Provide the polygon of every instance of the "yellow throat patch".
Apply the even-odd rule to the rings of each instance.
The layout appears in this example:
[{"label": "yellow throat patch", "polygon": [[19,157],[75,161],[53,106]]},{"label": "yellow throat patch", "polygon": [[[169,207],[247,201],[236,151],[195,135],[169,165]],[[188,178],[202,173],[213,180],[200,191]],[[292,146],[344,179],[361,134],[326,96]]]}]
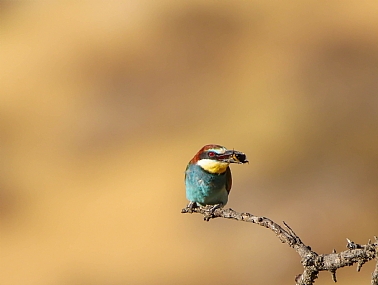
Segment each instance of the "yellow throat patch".
[{"label": "yellow throat patch", "polygon": [[202,159],[197,162],[198,166],[199,165],[205,170],[211,173],[213,173],[220,174],[226,171],[226,170],[229,165],[229,163],[216,161],[215,160],[207,159]]}]

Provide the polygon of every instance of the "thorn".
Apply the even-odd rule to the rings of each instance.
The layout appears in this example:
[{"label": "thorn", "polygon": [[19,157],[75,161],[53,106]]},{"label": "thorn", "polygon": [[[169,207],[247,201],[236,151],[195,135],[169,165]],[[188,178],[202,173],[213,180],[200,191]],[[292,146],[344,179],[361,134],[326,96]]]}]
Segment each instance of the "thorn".
[{"label": "thorn", "polygon": [[287,229],[288,229],[290,234],[294,237],[298,237],[297,236],[290,226],[284,221],[283,222],[283,223]]},{"label": "thorn", "polygon": [[363,246],[359,244],[357,244],[347,238],[348,244],[347,243],[347,248],[351,250],[355,249],[359,249],[363,248]]},{"label": "thorn", "polygon": [[302,274],[298,274],[297,276],[296,274],[295,281],[297,284],[298,282],[302,276]]},{"label": "thorn", "polygon": [[351,250],[354,249],[355,249],[355,243],[347,238],[346,239],[348,243],[346,247]]},{"label": "thorn", "polygon": [[208,222],[211,218],[211,215],[204,215],[204,221]]},{"label": "thorn", "polygon": [[361,272],[360,271],[364,263],[364,261],[358,261],[357,266],[357,272]]},{"label": "thorn", "polygon": [[336,268],[335,270],[331,270],[331,274],[333,282],[336,283],[337,282],[336,275]]}]

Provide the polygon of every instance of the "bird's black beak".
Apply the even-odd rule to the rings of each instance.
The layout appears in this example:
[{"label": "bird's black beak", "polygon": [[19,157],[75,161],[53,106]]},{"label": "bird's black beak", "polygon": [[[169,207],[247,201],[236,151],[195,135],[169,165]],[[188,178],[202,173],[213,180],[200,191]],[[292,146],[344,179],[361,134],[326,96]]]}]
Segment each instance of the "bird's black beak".
[{"label": "bird's black beak", "polygon": [[224,157],[223,161],[230,163],[236,163],[240,164],[249,163],[249,162],[247,159],[245,154],[241,152],[234,150],[228,150],[222,155],[222,159]]}]

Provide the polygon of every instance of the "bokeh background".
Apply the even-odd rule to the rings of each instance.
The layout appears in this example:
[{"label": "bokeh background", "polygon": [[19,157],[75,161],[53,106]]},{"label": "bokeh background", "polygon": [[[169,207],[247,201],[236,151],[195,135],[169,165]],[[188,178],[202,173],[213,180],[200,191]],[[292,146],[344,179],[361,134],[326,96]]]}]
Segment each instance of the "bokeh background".
[{"label": "bokeh background", "polygon": [[[345,250],[346,238],[362,244],[378,233],[378,5],[376,1],[124,1],[65,3],[2,1],[0,5],[1,60],[0,97],[0,284],[60,285],[69,284],[294,284],[294,277],[302,271],[299,256],[286,245],[280,243],[273,233],[255,225],[219,219],[205,223],[200,215],[184,215],[179,212],[187,204],[183,181],[186,164],[204,144],[214,143],[245,152],[251,164],[232,166],[234,182],[228,206],[236,210],[269,217],[277,222],[286,221],[306,243],[319,253]],[[375,264],[371,261],[357,274],[355,266],[338,271],[339,284],[368,284]],[[321,273],[316,284],[333,284],[330,273]]]}]

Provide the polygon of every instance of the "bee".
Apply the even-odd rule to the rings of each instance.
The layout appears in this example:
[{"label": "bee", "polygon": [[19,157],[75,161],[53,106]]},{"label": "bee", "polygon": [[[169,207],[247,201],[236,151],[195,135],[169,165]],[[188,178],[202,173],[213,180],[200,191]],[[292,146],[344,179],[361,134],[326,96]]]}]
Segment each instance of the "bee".
[{"label": "bee", "polygon": [[232,156],[233,156],[233,158],[241,164],[248,163],[250,162],[246,159],[246,155],[244,153],[240,152],[234,152]]}]

